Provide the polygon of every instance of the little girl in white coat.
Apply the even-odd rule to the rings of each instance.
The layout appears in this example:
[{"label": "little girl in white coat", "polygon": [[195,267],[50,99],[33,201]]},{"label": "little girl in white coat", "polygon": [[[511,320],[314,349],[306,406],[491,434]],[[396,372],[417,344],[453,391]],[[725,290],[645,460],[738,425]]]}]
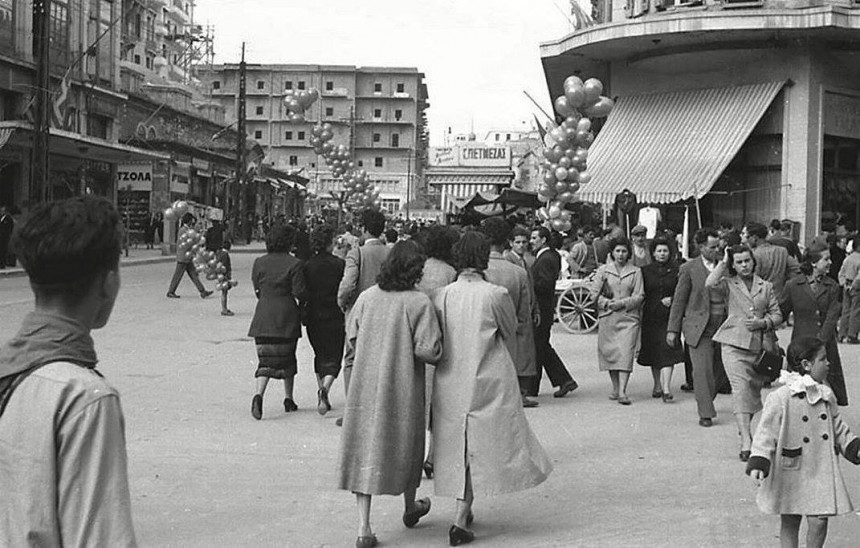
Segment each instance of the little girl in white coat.
[{"label": "little girl in white coat", "polygon": [[787,353],[787,369],[782,372],[779,382],[783,385],[768,395],[753,441],[747,472],[759,486],[757,502],[761,512],[781,515],[780,539],[782,547],[797,547],[801,518],[807,516],[807,547],[823,547],[827,532],[828,517],[854,511],[839,466],[838,455],[842,454],[850,462],[860,465],[860,439],[853,435],[840,417],[833,392],[824,384],[829,368],[824,343],[815,337],[800,337],[790,344]]}]

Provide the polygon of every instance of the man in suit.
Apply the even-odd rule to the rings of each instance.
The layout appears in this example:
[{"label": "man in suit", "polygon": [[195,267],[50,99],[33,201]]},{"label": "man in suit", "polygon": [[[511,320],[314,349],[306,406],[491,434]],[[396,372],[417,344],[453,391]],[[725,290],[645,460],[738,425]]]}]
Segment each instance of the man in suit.
[{"label": "man in suit", "polygon": [[14,227],[14,221],[6,206],[0,206],[0,269],[5,269],[8,263],[9,249],[9,243]]},{"label": "man in suit", "polygon": [[726,313],[724,298],[717,291],[705,290],[705,280],[720,259],[720,239],[717,231],[711,228],[702,228],[696,232],[695,239],[701,256],[680,266],[679,279],[672,301],[666,336],[667,344],[673,347],[679,343],[679,335],[682,331],[688,347],[693,369],[693,387],[699,415],[699,424],[704,427],[710,427],[716,414],[713,402],[717,392],[715,377],[716,360],[720,359],[719,346],[712,341],[712,337],[724,320]]},{"label": "man in suit", "polygon": [[752,249],[755,262],[755,273],[763,279],[772,283],[776,296],[780,298],[786,281],[799,274],[799,262],[790,256],[787,249],[773,244],[767,240],[768,230],[762,223],[750,222],[743,228],[740,239]]},{"label": "man in suit", "polygon": [[[385,228],[385,217],[380,211],[368,210],[362,214],[362,222],[364,229],[362,237],[363,246],[353,246],[346,255],[344,273],[339,286],[337,298],[338,304],[347,318],[357,298],[362,292],[376,284],[376,279],[382,264],[388,256],[390,249],[384,244],[380,238]],[[354,359],[354,350],[346,340],[344,356],[343,375],[345,392],[348,391]],[[338,419],[338,425],[342,424],[342,419]]]},{"label": "man in suit", "polygon": [[506,289],[516,312],[516,338],[506,341],[517,372],[524,408],[538,407],[538,402],[527,397],[533,378],[536,374],[532,308],[532,293],[526,271],[505,259],[503,255],[504,247],[511,229],[507,222],[499,217],[492,217],[482,221],[481,230],[490,240],[491,249],[487,268],[484,273],[487,281]]},{"label": "man in suit", "polygon": [[550,344],[550,337],[553,319],[555,296],[555,284],[561,269],[561,257],[550,245],[551,232],[546,227],[538,227],[532,231],[530,241],[536,258],[531,270],[535,294],[540,314],[540,320],[535,329],[535,344],[537,371],[531,395],[536,396],[539,389],[542,368],[546,370],[553,386],[558,388],[553,396],[560,398],[577,388],[578,384],[573,379],[564,364]]}]

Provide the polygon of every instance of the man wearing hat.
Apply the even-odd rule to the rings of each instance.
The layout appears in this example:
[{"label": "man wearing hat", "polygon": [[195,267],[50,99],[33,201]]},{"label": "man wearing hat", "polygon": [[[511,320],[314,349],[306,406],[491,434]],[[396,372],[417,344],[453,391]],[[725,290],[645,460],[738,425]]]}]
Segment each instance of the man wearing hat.
[{"label": "man wearing hat", "polygon": [[651,257],[646,240],[647,230],[645,226],[640,224],[635,226],[631,231],[631,238],[633,246],[632,262],[633,266],[642,267],[651,263]]}]

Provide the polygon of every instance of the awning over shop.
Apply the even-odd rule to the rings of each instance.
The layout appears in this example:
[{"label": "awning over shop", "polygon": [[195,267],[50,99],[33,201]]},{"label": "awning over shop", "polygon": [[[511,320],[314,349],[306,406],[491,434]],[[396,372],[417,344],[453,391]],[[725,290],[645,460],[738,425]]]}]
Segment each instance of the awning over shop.
[{"label": "awning over shop", "polygon": [[[170,159],[169,154],[143,149],[55,128],[50,128],[49,152],[53,155],[58,155],[76,158],[84,158],[107,163],[124,163],[138,161],[165,160]],[[33,146],[32,138],[34,133],[33,125],[24,121],[1,121],[0,126],[0,135],[5,135],[8,130],[7,145],[29,148]]]},{"label": "awning over shop", "polygon": [[588,167],[593,181],[578,193],[579,200],[611,205],[617,194],[626,188],[637,195],[639,203],[670,203],[693,197],[701,198],[707,193],[738,152],[785,83],[781,81],[741,86],[625,97],[620,98],[589,151]]}]

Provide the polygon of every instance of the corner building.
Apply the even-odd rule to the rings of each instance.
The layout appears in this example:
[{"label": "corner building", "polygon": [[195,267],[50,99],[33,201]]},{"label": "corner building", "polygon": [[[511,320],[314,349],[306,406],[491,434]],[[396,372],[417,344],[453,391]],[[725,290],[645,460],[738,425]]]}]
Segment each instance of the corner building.
[{"label": "corner building", "polygon": [[589,166],[594,181],[580,191],[580,198],[611,208],[616,194],[627,188],[637,194],[639,205],[658,207],[667,226],[680,227],[686,211],[696,229],[696,207],[705,226],[787,218],[797,222],[797,237],[806,243],[823,230],[834,230],[839,223],[857,227],[860,220],[860,44],[860,3],[853,1],[754,1],[656,2],[595,0],[596,23],[540,47],[543,65],[551,97],[563,94],[563,80],[571,74],[602,79],[606,95],[616,99],[616,108],[603,125],[590,151]]},{"label": "corner building", "polygon": [[[322,158],[317,156],[310,145],[311,129],[317,123],[330,123],[333,127],[333,143],[350,146],[356,166],[369,172],[368,179],[379,187],[383,209],[395,214],[403,209],[423,180],[427,143],[425,110],[429,105],[424,75],[415,68],[360,67],[351,66],[250,64],[246,68],[246,132],[263,147],[267,159],[276,169],[301,171],[311,182],[308,186],[324,200],[343,191],[342,181],[334,179]],[[200,70],[200,77],[210,97],[225,108],[228,121],[237,120],[239,64],[223,64]],[[320,91],[320,99],[307,111],[303,122],[290,122],[284,100],[286,92],[308,90],[313,87]]]}]

